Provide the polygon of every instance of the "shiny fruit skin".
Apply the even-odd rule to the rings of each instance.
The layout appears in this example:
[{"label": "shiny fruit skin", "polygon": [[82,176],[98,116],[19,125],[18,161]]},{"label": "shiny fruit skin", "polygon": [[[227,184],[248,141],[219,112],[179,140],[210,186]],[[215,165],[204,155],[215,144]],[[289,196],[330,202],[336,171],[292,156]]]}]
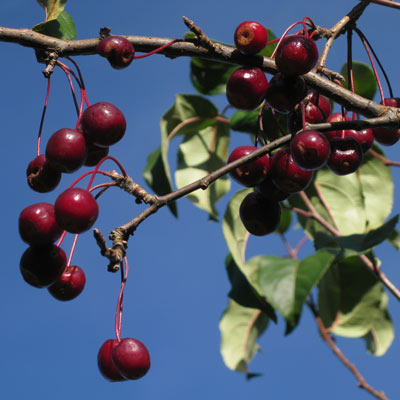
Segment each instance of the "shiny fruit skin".
[{"label": "shiny fruit skin", "polygon": [[47,287],[56,281],[61,275],[65,268],[67,260],[64,252],[61,248],[54,245],[48,245],[50,246],[36,247],[29,247],[23,254],[20,261],[20,270],[24,280],[31,285],[38,288]]},{"label": "shiny fruit skin", "polygon": [[280,73],[277,73],[271,80],[266,92],[265,99],[273,108],[280,112],[285,113],[294,110],[295,106],[306,96],[307,92],[306,84],[303,77],[286,77]]},{"label": "shiny fruit skin", "polygon": [[365,153],[373,146],[374,140],[373,130],[368,128],[367,129],[359,130],[345,130],[345,134],[344,137],[351,137],[355,139],[360,145],[364,154]]},{"label": "shiny fruit skin", "polygon": [[83,290],[85,286],[86,280],[85,274],[81,268],[77,266],[67,266],[62,274],[59,279],[49,286],[48,289],[49,293],[55,298],[61,301],[68,301],[73,299],[77,297]]},{"label": "shiny fruit skin", "polygon": [[270,173],[272,180],[279,189],[286,193],[293,194],[304,190],[310,183],[313,177],[313,171],[304,170],[298,166],[294,161],[289,148],[284,148],[275,153],[271,160]]},{"label": "shiny fruit skin", "polygon": [[46,158],[51,166],[61,172],[66,173],[71,173],[79,169],[85,162],[87,155],[86,141],[81,132],[67,128],[63,128],[55,132],[50,138],[46,147]]},{"label": "shiny fruit skin", "polygon": [[[336,112],[329,115],[329,116],[326,121],[327,122],[337,122],[348,121],[351,119],[348,117],[343,116],[341,112]],[[335,138],[339,138],[344,137],[344,130],[333,130],[331,131],[324,131],[323,133],[324,135],[329,141]]]},{"label": "shiny fruit skin", "polygon": [[307,37],[303,35],[289,35],[284,38],[279,45],[275,55],[276,66],[280,72],[287,76],[296,76],[308,73],[315,65],[318,59],[318,49],[313,39]]},{"label": "shiny fruit skin", "polygon": [[[247,187],[251,187],[255,186],[260,183],[264,180],[268,172],[270,164],[269,156],[267,154],[262,156],[255,160],[249,162],[236,168],[229,173],[232,178],[238,182],[238,183]],[[233,150],[228,159],[228,163],[232,162],[249,154],[258,149],[254,146],[238,146]]]},{"label": "shiny fruit skin", "polygon": [[248,232],[256,236],[264,236],[276,230],[279,226],[281,213],[281,207],[279,202],[268,199],[258,192],[251,192],[243,200],[240,206],[239,213],[242,223]]},{"label": "shiny fruit skin", "polygon": [[338,138],[332,139],[331,144],[331,155],[328,161],[327,165],[329,169],[333,172],[338,175],[347,175],[352,173],[356,171],[360,166],[362,162],[363,158],[363,154],[362,149],[359,143],[355,139],[351,137],[345,138]]},{"label": "shiny fruit skin", "polygon": [[277,187],[274,183],[269,173],[264,180],[258,185],[255,187],[256,191],[260,192],[262,195],[272,201],[279,202],[280,202],[290,197],[290,194],[284,192]]},{"label": "shiny fruit skin", "polygon": [[147,373],[150,367],[150,355],[145,345],[137,339],[129,338],[123,338],[111,351],[111,358],[114,364],[121,375],[127,379],[134,380],[139,379]]},{"label": "shiny fruit skin", "polygon": [[110,103],[106,102],[100,102],[90,106],[83,111],[81,124],[83,133],[88,142],[94,143],[96,145],[102,147],[108,147],[118,142],[124,136],[126,129],[126,121],[124,115],[117,107]]},{"label": "shiny fruit skin", "polygon": [[79,188],[69,188],[59,195],[54,205],[55,215],[57,221],[60,227],[68,232],[78,234],[88,230],[93,226],[98,216],[99,209],[96,201],[89,191]]},{"label": "shiny fruit skin", "polygon": [[239,109],[246,110],[251,110],[256,108],[263,102],[268,86],[268,81],[263,71],[258,68],[240,68],[232,72],[227,82],[226,91],[227,99],[231,105]]},{"label": "shiny fruit skin", "polygon": [[327,162],[330,155],[330,145],[328,139],[318,131],[305,130],[299,133],[291,140],[290,147],[292,156],[296,164],[301,168],[307,170],[315,170],[323,167]]},{"label": "shiny fruit skin", "polygon": [[124,38],[126,37],[110,35],[102,39],[97,46],[97,50],[98,54],[106,58],[114,69],[122,69],[128,67],[134,59],[135,50],[133,46],[128,39]]},{"label": "shiny fruit skin", "polygon": [[100,348],[97,357],[97,362],[99,370],[103,377],[109,381],[114,382],[123,381],[127,380],[119,372],[113,362],[111,358],[111,351],[119,342],[115,339],[107,339]]},{"label": "shiny fruit skin", "polygon": [[268,40],[268,32],[263,25],[255,21],[244,21],[236,28],[234,36],[234,40],[236,48],[241,52],[245,54],[252,55],[256,54],[265,48],[267,44]]},{"label": "shiny fruit skin", "polygon": [[87,144],[87,148],[88,152],[86,160],[84,164],[86,166],[96,166],[100,160],[107,156],[109,152],[109,147],[101,147],[89,142]]},{"label": "shiny fruit skin", "polygon": [[55,218],[54,205],[43,202],[30,205],[22,210],[19,217],[19,232],[22,240],[32,246],[43,246],[52,244],[60,237],[63,231],[59,226]]},{"label": "shiny fruit skin", "polygon": [[27,177],[28,185],[35,191],[41,193],[46,193],[51,191],[57,187],[61,179],[61,172],[53,168],[48,162],[45,155],[41,154],[31,161],[28,165],[26,173]]}]

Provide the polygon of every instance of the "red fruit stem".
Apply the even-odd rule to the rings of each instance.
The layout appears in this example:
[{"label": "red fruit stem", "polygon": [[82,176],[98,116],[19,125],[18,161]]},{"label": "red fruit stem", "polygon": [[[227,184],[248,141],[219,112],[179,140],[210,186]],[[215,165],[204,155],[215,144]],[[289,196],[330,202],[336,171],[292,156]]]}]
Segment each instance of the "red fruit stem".
[{"label": "red fruit stem", "polygon": [[387,75],[385,71],[376,54],[373,50],[371,46],[364,35],[363,36],[362,32],[357,29],[355,29],[356,33],[358,34],[363,45],[368,55],[370,62],[372,68],[375,76],[382,101],[382,105],[384,101],[384,95],[380,79],[375,66],[370,50],[371,50],[385,78],[389,91],[389,96],[393,98],[393,92]]},{"label": "red fruit stem", "polygon": [[116,183],[114,182],[109,182],[111,183],[106,183],[97,185],[91,188],[90,191],[91,192],[100,188],[102,188],[102,190],[94,196],[96,201],[105,191],[111,187],[116,186]]},{"label": "red fruit stem", "polygon": [[72,258],[75,250],[77,241],[79,236],[79,234],[75,234],[75,235],[71,248],[68,259],[66,266],[67,267],[71,265]]},{"label": "red fruit stem", "polygon": [[[77,114],[78,116],[79,114],[79,108],[76,97],[75,91],[70,74],[67,69],[65,64],[61,63],[62,62],[57,61],[57,64],[63,71],[65,73],[69,83],[71,90]],[[79,85],[79,82],[78,83]]]},{"label": "red fruit stem", "polygon": [[91,170],[86,172],[76,179],[69,187],[70,188],[74,187],[77,183],[79,183],[82,179],[91,174],[96,173],[104,175],[109,177],[112,178],[112,175],[105,171],[99,170]]},{"label": "red fruit stem", "polygon": [[302,120],[302,125],[303,131],[306,130],[306,126],[305,125],[306,121],[304,120],[306,120],[305,109],[304,102],[301,102],[301,106]]},{"label": "red fruit stem", "polygon": [[353,74],[352,57],[352,29],[348,29],[347,32],[347,65],[348,79],[350,90],[354,93],[355,93],[354,84]]},{"label": "red fruit stem", "polygon": [[68,59],[75,67],[78,73],[80,82],[80,87],[84,90],[86,90],[82,74],[78,65],[75,60],[74,60],[70,57],[67,56],[66,59]]},{"label": "red fruit stem", "polygon": [[119,161],[115,158],[111,156],[107,156],[100,160],[95,169],[92,173],[93,174],[88,184],[87,189],[88,191],[91,186],[95,177],[95,175],[102,164],[108,159],[113,161],[117,164],[121,171],[124,177],[127,177],[127,174],[125,170]]},{"label": "red fruit stem", "polygon": [[40,149],[41,137],[43,128],[44,120],[47,108],[50,91],[50,77],[51,76],[47,77],[47,88],[45,100],[43,109],[41,117],[38,135],[37,141],[36,152],[36,156],[40,156]]},{"label": "red fruit stem", "polygon": [[74,129],[77,131],[80,125],[81,120],[83,111],[83,107],[85,95],[85,93],[84,89],[81,88],[80,93],[81,91],[81,99],[80,104],[77,121]]},{"label": "red fruit stem", "polygon": [[57,247],[59,247],[62,243],[67,233],[67,231],[63,231],[63,232],[58,241],[56,244]]},{"label": "red fruit stem", "polygon": [[[275,56],[275,54],[282,40],[286,37],[288,32],[294,27],[299,24],[303,24],[304,27],[305,25],[304,20],[300,21],[298,21],[292,24],[285,30],[283,34],[280,38],[276,47],[273,52],[271,56],[271,58],[274,58]],[[305,29],[307,33],[308,35],[308,33],[307,29]]]},{"label": "red fruit stem", "polygon": [[[121,268],[120,266],[121,276],[121,287],[117,303],[117,305],[115,317],[115,332],[117,341],[120,342],[121,340],[121,336],[120,338],[121,332],[122,323],[123,309],[123,299],[124,291],[126,283],[128,276],[129,267],[126,256],[125,258],[124,256],[123,262],[121,262]],[[125,265],[125,272],[124,269],[124,263]]]},{"label": "red fruit stem", "polygon": [[147,57],[159,52],[175,43],[184,41],[181,39],[174,39],[174,40],[152,51],[148,53],[138,56],[134,56],[133,59],[139,59]]}]

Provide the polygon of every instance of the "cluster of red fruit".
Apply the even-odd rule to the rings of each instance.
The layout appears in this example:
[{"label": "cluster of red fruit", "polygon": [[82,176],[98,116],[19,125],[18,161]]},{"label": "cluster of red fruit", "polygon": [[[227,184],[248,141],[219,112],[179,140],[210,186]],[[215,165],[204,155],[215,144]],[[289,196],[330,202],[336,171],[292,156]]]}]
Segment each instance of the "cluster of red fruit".
[{"label": "cluster of red fruit", "polygon": [[[263,71],[258,68],[241,68],[233,72],[227,83],[227,98],[231,105],[239,109],[250,110],[256,108],[265,101],[277,112],[288,113],[288,129],[294,135],[288,147],[278,150],[272,157],[265,155],[231,171],[231,177],[246,187],[255,187],[256,191],[247,195],[240,206],[240,217],[247,230],[252,234],[260,236],[273,232],[279,225],[281,210],[280,202],[288,197],[305,189],[312,180],[314,171],[326,166],[335,174],[344,175],[355,172],[362,163],[364,153],[372,147],[374,139],[385,145],[393,145],[399,138],[399,131],[385,128],[367,129],[359,131],[350,129],[321,132],[304,129],[305,123],[317,123],[343,121],[349,119],[341,113],[331,113],[331,104],[324,96],[313,90],[307,92],[307,86],[302,75],[311,71],[318,59],[318,50],[314,41],[308,34],[299,34],[287,36],[279,41],[275,54],[275,61],[279,72],[268,82]],[[253,21],[244,21],[235,31],[235,43],[238,50],[245,54],[253,55],[262,50],[268,43],[267,30],[260,24]],[[257,148],[253,146],[238,146],[229,156],[228,163],[248,155]],[[399,107],[400,100],[396,98],[385,99],[384,105]]]},{"label": "cluster of red fruit", "polygon": [[[50,294],[58,300],[67,301],[75,298],[83,291],[86,281],[85,274],[80,267],[70,265],[75,243],[68,260],[60,245],[66,233],[80,234],[90,229],[96,221],[99,211],[97,202],[91,193],[90,186],[86,189],[77,188],[73,185],[58,196],[54,204],[44,202],[30,205],[21,212],[19,219],[19,230],[21,238],[30,246],[24,253],[20,262],[20,270],[25,281],[36,288],[47,288]],[[119,141],[124,135],[126,128],[126,121],[122,112],[111,103],[101,102],[87,107],[79,116],[76,129],[63,128],[54,133],[47,142],[45,154],[40,154],[28,165],[27,172],[28,184],[35,191],[43,193],[53,190],[60,182],[62,173],[73,173],[83,166],[95,166],[108,155],[109,147]],[[98,366],[102,376],[111,381],[122,381],[130,379],[138,379],[146,374],[150,366],[150,355],[144,344],[133,338],[120,338],[120,323],[116,339],[105,340],[98,353]],[[133,58],[134,50],[129,41],[123,37],[109,36],[99,42],[98,51],[100,55],[107,57],[113,67],[118,69],[129,65]],[[121,310],[117,313],[122,320],[122,305]],[[119,304],[122,298],[123,289],[121,289]],[[82,96],[87,96],[83,90]]]}]

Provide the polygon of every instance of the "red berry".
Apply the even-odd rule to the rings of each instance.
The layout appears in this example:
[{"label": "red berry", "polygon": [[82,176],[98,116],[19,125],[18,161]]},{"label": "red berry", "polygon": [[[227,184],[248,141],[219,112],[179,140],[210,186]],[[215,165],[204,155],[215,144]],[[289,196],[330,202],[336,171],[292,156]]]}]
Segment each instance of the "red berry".
[{"label": "red berry", "polygon": [[[270,163],[268,154],[265,155],[236,168],[230,172],[230,176],[234,179],[239,183],[245,186],[250,187],[260,184],[265,178],[268,172]],[[233,150],[228,159],[228,163],[232,162],[247,155],[258,149],[254,146],[239,146]]]},{"label": "red berry", "polygon": [[265,48],[267,44],[268,40],[268,33],[264,26],[258,22],[252,21],[243,21],[237,28],[234,35],[234,40],[236,48],[243,53],[251,55],[259,52]]},{"label": "red berry", "polygon": [[238,109],[249,110],[255,109],[257,107],[263,102],[268,85],[267,79],[263,71],[258,68],[241,68],[234,71],[229,78],[227,82],[226,91],[227,98],[230,104]]},{"label": "red berry", "polygon": [[89,142],[88,141],[87,146],[88,152],[86,160],[84,164],[86,166],[96,166],[100,160],[108,155],[109,151],[109,147],[101,147]]},{"label": "red berry", "polygon": [[245,197],[240,206],[239,213],[242,222],[248,232],[256,236],[263,236],[273,232],[278,228],[280,222],[281,208],[279,202],[268,199],[258,192],[252,192]]},{"label": "red berry", "polygon": [[285,148],[280,150],[272,157],[271,161],[270,174],[273,181],[278,188],[284,192],[291,194],[299,192],[305,189],[311,181],[313,177],[313,171],[304,170],[298,166],[294,161],[289,148]]},{"label": "red berry", "polygon": [[110,146],[121,140],[125,133],[126,129],[126,121],[124,115],[117,107],[110,103],[106,102],[99,102],[89,107],[83,112],[81,124],[84,135],[88,142],[90,142],[102,147]]},{"label": "red berry", "polygon": [[328,139],[318,131],[313,131],[309,130],[307,131],[303,131],[298,134],[291,140],[290,147],[292,156],[296,164],[300,167],[307,170],[315,170],[323,167],[327,162],[330,155],[330,145]]},{"label": "red berry", "polygon": [[355,139],[360,145],[362,149],[363,153],[367,152],[372,146],[374,142],[374,137],[373,130],[371,129],[365,129],[361,130],[345,130],[345,137],[351,137]]},{"label": "red berry", "polygon": [[266,178],[259,185],[255,187],[256,191],[260,192],[263,196],[273,201],[278,202],[282,201],[290,197],[290,194],[284,192],[277,187],[274,183],[269,173]]},{"label": "red berry", "polygon": [[19,220],[19,232],[22,239],[27,243],[33,246],[40,246],[49,245],[56,241],[61,235],[63,231],[56,222],[53,204],[47,203],[37,203],[27,207],[20,213]]},{"label": "red berry", "polygon": [[48,163],[46,158],[44,154],[38,156],[33,160],[29,164],[26,172],[28,184],[33,190],[37,192],[44,193],[52,191],[59,183],[61,179],[61,172],[55,169]]},{"label": "red berry", "polygon": [[363,153],[360,144],[354,138],[350,137],[346,137],[344,138],[335,138],[330,141],[331,147],[331,155],[328,161],[327,165],[329,169],[333,172],[338,175],[346,175],[354,172],[358,169],[362,162],[363,158]]},{"label": "red berry", "polygon": [[61,275],[65,268],[67,259],[65,253],[61,248],[54,245],[48,245],[50,246],[38,247],[29,247],[22,256],[20,262],[20,270],[24,280],[31,285],[38,288],[46,287],[55,282]]},{"label": "red berry", "polygon": [[76,266],[67,266],[62,274],[57,281],[56,281],[48,287],[49,293],[55,298],[61,301],[68,301],[73,299],[77,297],[83,290],[86,282],[86,278],[84,272],[80,267]]},{"label": "red berry", "polygon": [[[379,143],[386,146],[390,146],[395,144],[399,140],[400,136],[400,129],[382,128],[374,128],[372,129],[375,140]],[[396,97],[391,98],[385,98],[383,102],[381,100],[381,104],[391,107],[400,108],[400,98]]]},{"label": "red berry", "polygon": [[303,100],[307,93],[306,84],[303,77],[286,77],[280,73],[277,73],[271,80],[265,96],[266,101],[277,111],[285,113],[293,110],[296,105],[302,100]]},{"label": "red berry", "polygon": [[296,76],[308,73],[315,65],[318,59],[318,49],[313,39],[307,37],[303,35],[289,35],[284,38],[279,45],[276,52],[275,57],[276,66],[280,72],[288,76]]},{"label": "red berry", "polygon": [[63,128],[54,133],[49,140],[46,147],[46,157],[48,161],[53,167],[61,172],[71,173],[83,166],[87,156],[86,142],[84,137],[81,132],[66,128]]},{"label": "red berry", "polygon": [[[336,122],[349,121],[352,120],[348,117],[343,116],[341,112],[335,112],[328,117],[326,122]],[[327,131],[323,132],[324,135],[329,141],[334,138],[341,138],[345,136],[343,128],[342,130],[337,130]]]},{"label": "red berry", "polygon": [[126,379],[119,372],[111,359],[111,351],[118,343],[117,339],[107,339],[100,348],[98,353],[97,360],[98,367],[103,377],[108,380],[113,382],[120,381],[125,381]]},{"label": "red berry", "polygon": [[144,376],[150,368],[150,356],[148,351],[144,344],[137,339],[129,338],[125,338],[115,345],[111,351],[111,358],[119,373],[127,379],[135,380]]},{"label": "red berry", "polygon": [[111,66],[115,69],[121,69],[126,67],[130,65],[134,58],[135,49],[128,39],[124,37],[120,36],[115,36],[111,35],[102,39],[97,46],[97,50],[98,54],[102,56],[107,58]]},{"label": "red berry", "polygon": [[98,205],[96,201],[89,191],[79,188],[69,188],[60,194],[56,200],[54,207],[56,220],[61,228],[69,232],[78,234],[90,229],[97,219],[99,210]]}]

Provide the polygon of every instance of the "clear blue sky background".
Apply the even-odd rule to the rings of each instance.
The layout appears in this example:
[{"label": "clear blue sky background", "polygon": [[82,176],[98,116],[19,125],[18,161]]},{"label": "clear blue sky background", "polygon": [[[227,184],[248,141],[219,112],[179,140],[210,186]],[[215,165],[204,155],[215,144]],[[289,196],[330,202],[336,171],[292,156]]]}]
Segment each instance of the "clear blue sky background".
[{"label": "clear blue sky background", "polygon": [[[25,177],[26,165],[34,157],[36,138],[46,87],[33,50],[12,44],[1,43],[0,79],[1,85],[0,108],[2,137],[0,174],[2,184],[1,219],[2,278],[0,282],[0,311],[1,319],[0,396],[7,400],[36,399],[179,399],[261,398],[266,399],[369,399],[370,395],[357,388],[355,379],[335,357],[320,338],[313,317],[305,310],[299,327],[290,337],[284,337],[284,324],[271,325],[259,342],[265,353],[256,356],[251,369],[264,375],[249,382],[244,377],[225,368],[219,352],[220,338],[218,322],[227,304],[229,287],[224,265],[227,249],[219,223],[208,222],[207,215],[183,199],[179,203],[180,218],[176,221],[165,208],[143,224],[129,243],[128,253],[131,269],[126,291],[123,335],[141,339],[151,351],[152,368],[143,380],[112,384],[104,380],[97,370],[96,359],[98,349],[106,339],[113,337],[114,312],[119,288],[119,274],[110,275],[90,232],[80,238],[73,262],[85,269],[88,285],[80,297],[69,303],[57,302],[44,290],[29,287],[19,275],[19,259],[26,247],[18,237],[17,222],[20,211],[29,204],[44,201],[53,202],[57,194],[73,180],[72,176],[63,177],[61,185],[54,193],[39,195],[28,188]],[[281,0],[277,2],[253,1],[150,1],[146,2],[88,0],[67,2],[67,10],[74,18],[79,38],[96,38],[100,27],[110,26],[114,33],[181,38],[186,29],[182,22],[183,15],[193,19],[210,37],[232,44],[235,27],[244,20],[258,20],[278,35],[294,21],[310,15],[319,25],[330,27],[357,2],[340,0],[334,2]],[[106,101],[114,103],[125,113],[129,129],[122,142],[114,146],[113,151],[134,179],[143,184],[141,175],[148,154],[158,146],[160,140],[159,119],[172,104],[176,93],[194,93],[189,80],[189,60],[185,58],[172,60],[157,55],[133,63],[130,69],[119,71],[112,70],[104,59],[96,56],[78,58],[91,102]],[[400,11],[371,5],[359,23],[383,60],[398,96],[400,83],[398,41]],[[390,399],[400,399],[398,372],[399,342],[397,336],[388,353],[380,359],[367,354],[363,341],[338,338],[337,343],[373,386],[384,390]],[[44,132],[44,143],[55,130],[75,125],[75,113],[66,79],[58,70],[54,76]],[[108,193],[100,199],[101,214],[96,225],[105,233],[136,215],[144,207],[135,205],[130,197],[116,190]],[[0,26],[18,28],[31,27],[43,20],[43,11],[34,0],[1,1],[0,8]],[[283,255],[286,251],[275,236],[250,241],[247,257],[261,253]],[[398,255],[386,244],[378,253],[388,276],[400,287]],[[345,58],[344,39],[328,57],[328,67],[339,70]],[[389,308],[397,331],[400,327],[398,302],[391,296]],[[248,137],[233,132],[231,146],[248,143]],[[355,47],[355,58],[366,60],[358,43]],[[221,109],[227,103],[224,95],[214,99]],[[388,151],[390,157],[399,159],[397,145]],[[227,200],[218,205],[222,216]],[[396,191],[395,213],[400,200]],[[64,248],[68,251],[71,241],[67,239]],[[295,233],[291,239],[296,240],[302,235]],[[233,184],[231,193],[240,188]],[[174,154],[175,144],[169,153]]]}]

